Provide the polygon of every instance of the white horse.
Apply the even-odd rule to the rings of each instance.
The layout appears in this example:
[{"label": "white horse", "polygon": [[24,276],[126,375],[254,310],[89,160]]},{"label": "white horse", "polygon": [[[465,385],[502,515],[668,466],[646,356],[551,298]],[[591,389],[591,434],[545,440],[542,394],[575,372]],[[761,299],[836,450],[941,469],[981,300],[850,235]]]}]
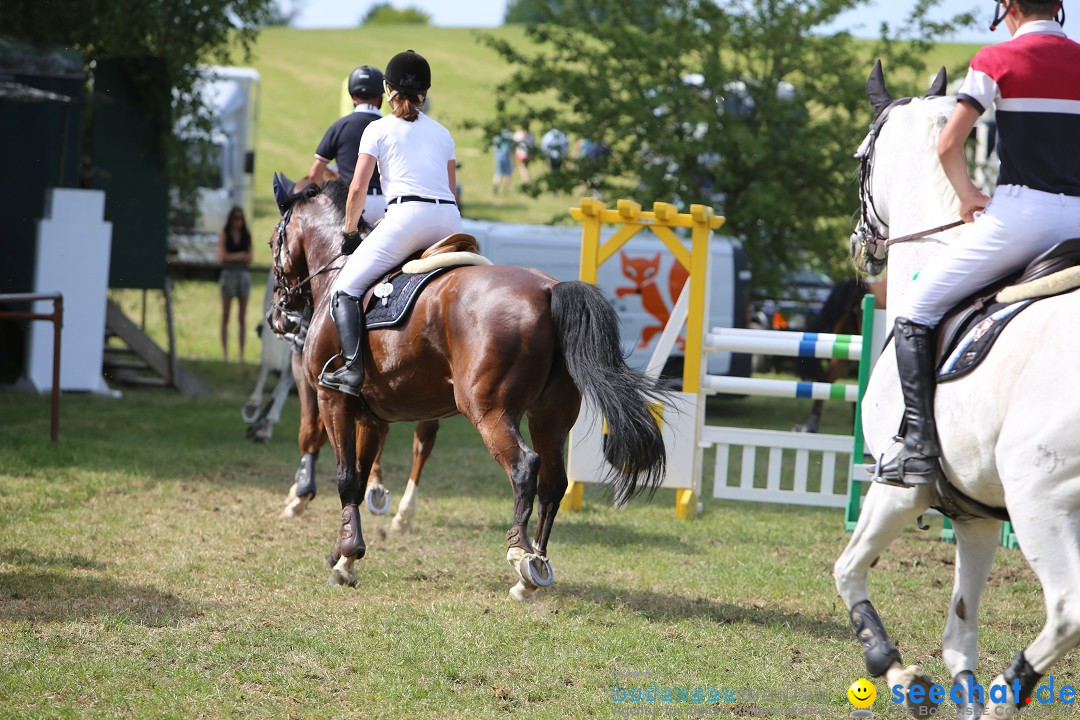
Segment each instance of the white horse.
[{"label": "white horse", "polygon": [[[241,410],[242,420],[248,424],[247,438],[257,443],[266,443],[270,441],[275,426],[279,421],[284,404],[294,384],[294,375],[292,365],[293,348],[291,342],[283,337],[269,331],[262,322],[257,330],[261,341],[260,368],[256,386]],[[266,289],[263,307],[264,317],[269,308],[273,292],[274,281],[271,273]],[[264,404],[263,397],[266,386],[272,377],[276,380],[269,400]]]},{"label": "white horse", "polygon": [[[986,506],[1007,509],[1018,540],[1043,589],[1047,614],[1045,627],[985,689],[986,708],[993,718],[1012,714],[1058,659],[1080,643],[1080,359],[1080,335],[1074,331],[1080,312],[1080,293],[1075,290],[1037,302],[1012,319],[983,363],[967,376],[941,385],[936,394],[936,417],[942,450],[942,466],[953,487]],[[877,258],[868,258],[863,229],[896,239],[958,220],[959,201],[939,163],[935,146],[956,99],[933,96],[897,103],[887,94],[879,65],[867,85],[872,104],[886,115],[859,150],[865,154],[862,222],[851,240],[856,263],[880,272],[885,260],[882,245]],[[930,486],[908,489],[876,484],[868,490],[854,535],[833,568],[836,586],[850,612],[852,623],[864,650],[868,671],[906,688],[929,681],[917,666],[906,668],[869,600],[867,574],[878,557],[907,525],[940,501]],[[943,640],[943,659],[956,684],[973,684],[977,653],[979,603],[998,543],[1000,520],[963,517],[954,520],[957,541],[954,588]],[[892,452],[903,408],[894,352],[889,345],[874,370],[864,400],[862,417],[868,451],[876,458]],[[895,309],[919,269],[930,265],[946,245],[963,240],[963,227],[895,245],[889,251],[888,297]],[[988,693],[993,685],[1012,685],[1019,681],[1020,697],[1010,688],[1005,695]],[[977,702],[960,712],[982,711]]]}]

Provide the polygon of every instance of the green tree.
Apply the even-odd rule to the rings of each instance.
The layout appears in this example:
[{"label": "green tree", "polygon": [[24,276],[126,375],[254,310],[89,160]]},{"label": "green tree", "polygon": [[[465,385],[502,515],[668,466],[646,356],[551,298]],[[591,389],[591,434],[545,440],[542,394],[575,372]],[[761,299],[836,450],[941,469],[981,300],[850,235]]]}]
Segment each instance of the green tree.
[{"label": "green tree", "polygon": [[936,37],[974,21],[968,13],[940,23],[929,23],[925,16],[940,0],[919,0],[905,26],[873,43],[858,41],[845,32],[826,35],[819,30],[841,14],[870,0],[736,0],[720,3],[697,0],[640,0],[629,5],[621,0],[535,0],[546,4],[553,22],[528,26],[529,47],[524,48],[488,35],[480,37],[514,68],[496,92],[496,118],[484,128],[490,137],[503,127],[560,128],[569,135],[602,144],[607,152],[564,164],[561,170],[540,176],[529,189],[533,192],[575,190],[583,181],[609,199],[630,196],[649,204],[654,200],[711,204],[727,217],[726,232],[742,238],[758,285],[775,289],[787,270],[810,265],[839,275],[847,267],[846,248],[851,212],[858,207],[852,155],[871,120],[864,87],[875,56],[885,61],[894,93],[908,91],[927,77],[921,58]]},{"label": "green tree", "polygon": [[271,7],[269,14],[264,24],[267,26],[291,26],[300,13],[303,7],[306,3],[306,0],[276,0]]},{"label": "green tree", "polygon": [[532,24],[545,22],[550,19],[546,8],[551,4],[541,0],[509,0],[504,16],[504,24]]},{"label": "green tree", "polygon": [[[124,70],[134,85],[141,108],[160,131],[168,177],[184,204],[193,207],[195,179],[199,169],[188,158],[200,154],[190,146],[199,142],[198,135],[208,133],[212,119],[201,98],[198,64],[227,64],[248,59],[258,29],[274,18],[278,9],[273,0],[203,0],[194,3],[165,0],[11,0],[5,4],[3,32],[10,37],[40,45],[60,45],[74,48],[82,54],[88,77],[92,77],[94,63],[104,59],[123,59]],[[173,132],[175,118],[187,117],[194,133],[180,136]]]},{"label": "green tree", "polygon": [[397,10],[388,2],[373,5],[360,21],[361,26],[377,24],[419,24],[426,25],[430,23],[431,18],[430,14],[414,7]]}]

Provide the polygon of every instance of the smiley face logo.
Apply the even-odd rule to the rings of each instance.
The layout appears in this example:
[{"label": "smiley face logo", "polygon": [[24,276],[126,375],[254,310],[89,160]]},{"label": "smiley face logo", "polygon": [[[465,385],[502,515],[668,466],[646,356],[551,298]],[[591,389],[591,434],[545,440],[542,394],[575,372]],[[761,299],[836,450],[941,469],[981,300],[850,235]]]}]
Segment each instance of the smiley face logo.
[{"label": "smiley face logo", "polygon": [[874,685],[861,677],[851,685],[848,690],[848,698],[851,704],[857,708],[864,709],[870,707],[874,702],[876,698],[876,689]]}]

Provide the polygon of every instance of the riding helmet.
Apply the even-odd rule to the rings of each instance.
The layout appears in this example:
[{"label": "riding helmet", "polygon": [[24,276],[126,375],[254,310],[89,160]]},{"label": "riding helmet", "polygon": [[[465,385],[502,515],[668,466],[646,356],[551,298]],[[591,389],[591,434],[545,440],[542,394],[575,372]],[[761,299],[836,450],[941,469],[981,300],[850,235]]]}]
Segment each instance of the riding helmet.
[{"label": "riding helmet", "polygon": [[348,87],[350,95],[362,98],[375,98],[383,93],[383,73],[375,67],[365,65],[356,68],[349,76]]},{"label": "riding helmet", "polygon": [[387,84],[393,89],[406,94],[418,94],[425,93],[431,86],[431,71],[428,62],[420,55],[411,49],[396,55],[390,60],[386,68],[385,77]]}]

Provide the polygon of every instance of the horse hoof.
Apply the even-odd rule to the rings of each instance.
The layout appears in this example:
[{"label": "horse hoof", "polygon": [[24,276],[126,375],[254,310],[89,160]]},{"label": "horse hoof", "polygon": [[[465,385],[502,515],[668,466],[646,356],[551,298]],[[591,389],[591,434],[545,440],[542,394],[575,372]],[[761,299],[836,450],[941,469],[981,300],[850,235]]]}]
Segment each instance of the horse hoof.
[{"label": "horse hoof", "polygon": [[387,513],[391,504],[391,495],[388,489],[380,485],[369,487],[366,497],[366,502],[368,510],[374,515],[383,515]]},{"label": "horse hoof", "polygon": [[395,532],[402,534],[406,534],[411,532],[411,520],[404,518],[398,514],[391,520],[391,529]]},{"label": "horse hoof", "polygon": [[553,571],[547,558],[530,553],[524,555],[518,563],[517,569],[524,585],[536,588],[550,587],[554,580]]},{"label": "horse hoof", "polygon": [[257,403],[249,402],[242,407],[241,413],[243,422],[249,424],[255,421],[257,417],[259,409],[259,405]]},{"label": "horse hoof", "polygon": [[508,593],[508,598],[519,603],[528,604],[535,601],[538,588],[527,586],[521,582],[510,589]]},{"label": "horse hoof", "polygon": [[345,557],[340,557],[333,567],[327,585],[346,586],[354,588],[358,585],[358,575],[355,568],[355,562]]},{"label": "horse hoof", "polygon": [[297,484],[295,482],[290,488],[289,492],[286,499],[286,505],[281,514],[282,518],[291,518],[298,517],[302,515],[310,498],[306,496],[301,498],[296,495]]},{"label": "horse hoof", "polygon": [[[914,665],[907,668],[903,671],[904,677],[902,684],[906,690],[904,704],[905,708],[912,717],[921,718],[928,718],[938,710],[937,706],[929,700],[930,689],[935,685],[934,681],[924,672],[920,666]],[[923,690],[922,696],[923,700],[918,702],[910,701],[910,690],[916,686],[921,686]]]}]

